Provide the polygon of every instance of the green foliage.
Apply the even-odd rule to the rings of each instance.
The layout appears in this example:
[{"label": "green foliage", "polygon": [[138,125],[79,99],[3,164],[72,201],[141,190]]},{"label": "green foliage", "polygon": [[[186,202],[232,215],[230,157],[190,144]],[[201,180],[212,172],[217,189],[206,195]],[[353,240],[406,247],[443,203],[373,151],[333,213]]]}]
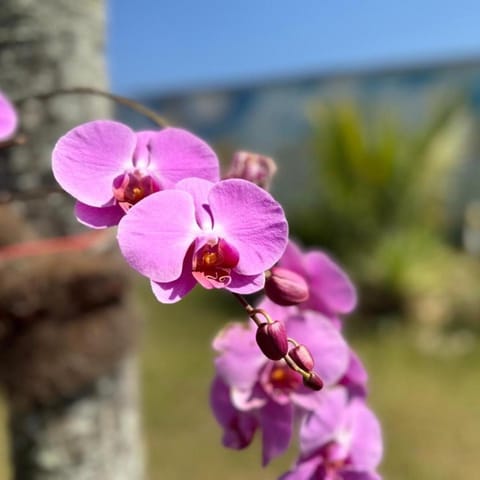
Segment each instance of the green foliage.
[{"label": "green foliage", "polygon": [[437,328],[453,322],[474,325],[475,310],[480,310],[480,298],[476,292],[478,288],[479,265],[447,243],[448,204],[457,167],[465,156],[472,122],[460,99],[443,100],[424,118],[399,119],[376,107],[364,108],[349,100],[318,105],[313,111],[313,156],[316,162],[318,198],[313,208],[290,216],[292,229],[306,244],[320,245],[335,255],[344,263],[359,287],[362,312],[368,315],[402,312],[409,318]]},{"label": "green foliage", "polygon": [[418,226],[441,229],[445,219],[444,201],[450,173],[461,157],[461,149],[468,131],[468,119],[460,101],[455,99],[439,105],[423,125],[413,128],[390,115],[377,109],[363,110],[355,103],[348,101],[318,105],[313,114],[313,156],[318,166],[317,171],[318,196],[316,206],[305,215],[299,212],[300,221],[294,224],[299,233],[312,243],[320,243],[344,258],[371,250],[385,232]]}]

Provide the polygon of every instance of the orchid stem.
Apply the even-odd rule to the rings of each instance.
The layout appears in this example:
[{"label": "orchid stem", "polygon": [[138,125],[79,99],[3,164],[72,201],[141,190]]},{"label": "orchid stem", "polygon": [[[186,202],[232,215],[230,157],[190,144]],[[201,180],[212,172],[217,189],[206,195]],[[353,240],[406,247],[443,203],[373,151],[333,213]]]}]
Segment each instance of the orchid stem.
[{"label": "orchid stem", "polygon": [[236,293],[232,292],[233,296],[238,300],[245,310],[247,314],[254,322],[257,326],[261,326],[265,322],[260,319],[257,313],[257,310],[250,304],[249,303],[243,295]]}]

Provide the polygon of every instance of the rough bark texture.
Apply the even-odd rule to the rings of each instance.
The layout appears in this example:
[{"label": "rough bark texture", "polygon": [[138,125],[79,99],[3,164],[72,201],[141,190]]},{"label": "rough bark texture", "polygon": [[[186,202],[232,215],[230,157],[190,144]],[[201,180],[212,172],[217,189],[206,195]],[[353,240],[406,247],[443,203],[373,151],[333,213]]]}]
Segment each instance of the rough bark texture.
[{"label": "rough bark texture", "polygon": [[[1,0],[0,13],[0,88],[14,100],[38,93],[48,92],[57,89],[77,86],[106,87],[106,79],[103,56],[105,15],[103,0]],[[62,96],[45,101],[31,100],[21,104],[21,130],[29,140],[25,146],[0,152],[0,190],[25,190],[55,184],[50,169],[51,150],[57,139],[73,126],[89,120],[110,117],[111,105],[104,99],[86,96],[68,97]],[[71,213],[73,202],[67,196],[58,194],[40,200],[32,201],[20,206],[43,235],[67,233],[79,228]]]},{"label": "rough bark texture", "polygon": [[15,480],[127,480],[138,479],[142,477],[141,445],[138,441],[139,424],[137,398],[132,394],[137,388],[137,366],[130,360],[121,363],[110,373],[98,379],[90,387],[70,401],[64,401],[57,405],[23,413],[13,414],[10,419],[10,425],[13,441],[11,448],[15,471]]},{"label": "rough bark texture", "polygon": [[[0,259],[0,381],[6,394],[10,413],[11,448],[14,478],[20,480],[138,480],[143,478],[143,471],[137,399],[138,377],[134,356],[138,325],[137,317],[127,297],[128,280],[124,266],[111,252],[92,248],[84,251],[34,256],[22,259]],[[103,53],[105,13],[102,0],[0,0],[0,88],[14,100],[33,94],[74,86],[106,87]],[[51,152],[56,140],[71,127],[92,119],[110,117],[111,107],[106,100],[92,97],[64,97],[41,101],[24,101],[20,107],[21,130],[28,138],[27,145],[0,151],[0,191],[24,191],[54,184],[50,168]],[[0,246],[36,237],[71,234],[80,228],[73,216],[73,201],[65,195],[54,194],[47,197],[13,205],[20,218],[5,210],[0,211]],[[21,217],[28,218],[28,226],[23,226]]]}]

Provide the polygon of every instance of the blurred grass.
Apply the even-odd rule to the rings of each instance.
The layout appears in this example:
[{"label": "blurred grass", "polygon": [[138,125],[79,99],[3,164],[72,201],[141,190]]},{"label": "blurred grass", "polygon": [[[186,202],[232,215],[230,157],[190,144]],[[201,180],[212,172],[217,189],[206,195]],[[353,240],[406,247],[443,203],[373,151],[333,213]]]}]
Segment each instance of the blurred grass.
[{"label": "blurred grass", "polygon": [[[213,371],[211,359],[210,342],[217,330],[229,319],[238,317],[241,312],[233,300],[219,292],[195,292],[179,304],[172,306],[158,305],[143,282],[139,292],[147,321],[142,352],[142,369],[144,422],[151,480],[189,478],[200,480],[273,479],[287,469],[294,453],[275,462],[265,470],[260,467],[260,446],[258,440],[247,450],[240,452],[225,449],[220,445],[221,433],[209,411],[208,402],[209,385]],[[351,342],[366,363],[371,377],[371,404],[381,418],[385,436],[386,454],[381,470],[389,480],[443,480],[476,478],[478,467],[478,445],[480,438],[480,383],[477,378],[480,367],[480,348],[477,344],[467,353],[451,357],[424,353],[416,348],[410,334],[397,324],[375,332],[351,333]],[[0,440],[0,479],[8,478],[5,468],[7,456],[3,431]],[[0,421],[4,424],[4,412],[0,411]]]}]

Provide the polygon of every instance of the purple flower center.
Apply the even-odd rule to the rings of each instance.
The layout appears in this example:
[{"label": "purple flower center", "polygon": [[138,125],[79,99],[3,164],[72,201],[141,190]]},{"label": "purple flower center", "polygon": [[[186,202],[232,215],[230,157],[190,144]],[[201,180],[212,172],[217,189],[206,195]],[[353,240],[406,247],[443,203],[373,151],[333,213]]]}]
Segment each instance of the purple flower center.
[{"label": "purple flower center", "polygon": [[208,289],[217,288],[223,288],[229,285],[231,281],[231,270],[238,264],[239,258],[239,254],[235,248],[222,239],[210,240],[202,246],[194,253],[192,265],[192,273],[194,277],[203,287]]},{"label": "purple flower center", "polygon": [[139,169],[135,169],[125,173],[114,180],[113,187],[113,191],[114,197],[118,204],[126,211],[127,211],[135,204],[147,196],[160,190],[160,184],[152,175]]}]

